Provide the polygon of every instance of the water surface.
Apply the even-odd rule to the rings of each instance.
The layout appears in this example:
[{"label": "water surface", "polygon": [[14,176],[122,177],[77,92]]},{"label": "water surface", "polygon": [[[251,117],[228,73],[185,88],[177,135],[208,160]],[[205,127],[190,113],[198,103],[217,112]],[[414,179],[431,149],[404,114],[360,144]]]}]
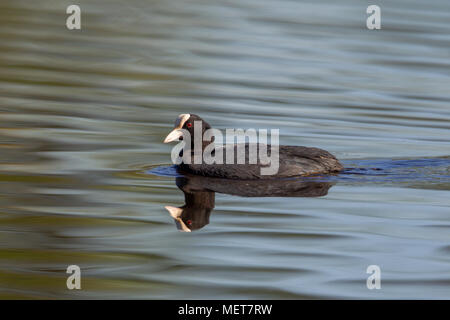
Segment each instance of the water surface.
[{"label": "water surface", "polygon": [[[368,31],[365,26],[367,3],[354,0],[312,2],[260,0],[117,1],[77,1],[82,10],[82,31],[68,31],[65,26],[67,1],[44,0],[32,5],[29,1],[3,0],[0,5],[0,298],[238,298],[298,299],[303,298],[450,298],[450,183],[449,179],[450,131],[450,3],[446,1],[377,1],[382,10],[382,31]],[[348,170],[339,176],[322,178],[333,185],[321,197],[242,197],[217,192],[208,224],[192,233],[179,232],[164,206],[183,206],[184,194],[175,184],[176,177],[170,163],[170,146],[162,143],[178,114],[192,112],[200,115],[217,128],[280,128],[281,144],[314,146],[326,149],[342,160]],[[82,268],[82,290],[67,291],[65,269],[72,263]],[[366,268],[374,263],[382,269],[382,290],[368,290]]]}]

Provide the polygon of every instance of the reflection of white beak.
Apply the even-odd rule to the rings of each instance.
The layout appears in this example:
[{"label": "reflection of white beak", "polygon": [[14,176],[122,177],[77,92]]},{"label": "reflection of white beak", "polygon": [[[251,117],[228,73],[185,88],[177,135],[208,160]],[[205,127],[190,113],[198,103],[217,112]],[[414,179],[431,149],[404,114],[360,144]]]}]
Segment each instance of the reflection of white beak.
[{"label": "reflection of white beak", "polygon": [[164,143],[167,143],[178,140],[183,134],[182,130],[178,129],[174,129],[174,130],[170,132],[168,136],[165,138]]},{"label": "reflection of white beak", "polygon": [[183,209],[176,207],[170,206],[166,206],[165,209],[167,209],[169,212],[172,218],[174,219],[178,226],[177,227],[182,231],[187,232],[191,232],[191,231],[186,225],[181,218],[181,215],[183,211]]},{"label": "reflection of white beak", "polygon": [[180,217],[183,211],[181,208],[170,206],[165,206],[165,209],[169,211],[169,212],[172,217],[172,218],[176,219]]}]

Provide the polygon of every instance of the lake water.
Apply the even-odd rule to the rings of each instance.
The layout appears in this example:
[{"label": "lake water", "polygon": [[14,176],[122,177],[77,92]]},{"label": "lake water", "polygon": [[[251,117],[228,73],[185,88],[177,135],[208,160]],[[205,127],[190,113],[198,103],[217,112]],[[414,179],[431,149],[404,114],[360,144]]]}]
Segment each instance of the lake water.
[{"label": "lake water", "polygon": [[[67,1],[42,1],[2,0],[0,7],[0,298],[181,298],[204,299],[255,298],[290,299],[313,298],[450,298],[450,1],[377,1],[382,13],[382,30],[366,29],[366,1],[315,1],[235,0],[213,2],[204,0],[144,1],[77,1],[82,11],[82,30],[68,31],[65,25]],[[180,232],[164,206],[182,207],[185,195],[176,185],[177,175],[170,162],[171,146],[162,143],[179,113],[197,113],[216,128],[279,128],[281,144],[313,146],[328,150],[342,160],[347,170],[337,177],[322,177],[314,183],[326,183],[321,196],[245,197],[216,192],[208,221],[194,232]],[[82,271],[82,290],[66,289],[67,265],[79,265]],[[381,269],[381,290],[367,290],[367,266],[378,265]]]}]

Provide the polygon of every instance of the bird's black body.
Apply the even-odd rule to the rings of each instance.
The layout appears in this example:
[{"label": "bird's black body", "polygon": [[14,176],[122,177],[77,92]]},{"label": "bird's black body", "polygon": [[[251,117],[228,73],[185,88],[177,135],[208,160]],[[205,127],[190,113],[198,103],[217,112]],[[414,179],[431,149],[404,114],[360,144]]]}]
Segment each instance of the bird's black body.
[{"label": "bird's black body", "polygon": [[[193,160],[188,164],[180,164],[179,169],[185,172],[210,177],[214,177],[230,179],[239,179],[243,180],[262,179],[284,178],[288,177],[313,175],[317,174],[334,173],[341,171],[343,167],[335,157],[326,151],[321,149],[298,146],[279,146],[279,165],[278,172],[273,175],[261,175],[261,167],[268,167],[268,165],[264,165],[259,161],[255,164],[249,164],[249,144],[245,144],[245,164],[236,164],[237,160],[232,164],[192,164]],[[237,145],[225,145],[223,154],[225,159],[227,151],[233,148],[235,159],[237,156]],[[270,145],[266,147],[270,151]]]},{"label": "bird's black body", "polygon": [[[273,174],[262,174],[261,169],[270,166],[261,161],[258,151],[256,163],[251,164],[249,160],[249,149],[254,146],[247,143],[244,147],[245,149],[245,164],[238,164],[237,160],[238,144],[225,145],[223,148],[223,159],[226,159],[226,154],[233,150],[235,161],[231,164],[216,164],[218,163],[208,164],[203,162],[195,165],[192,157],[190,163],[182,163],[178,166],[180,171],[202,176],[229,179],[250,180],[271,179],[322,174],[329,174],[336,173],[344,169],[340,163],[333,155],[323,149],[300,146],[279,146],[278,151],[278,170]],[[183,115],[183,121],[177,120],[175,130],[184,129],[194,136],[194,123],[201,121],[202,129],[202,133],[211,128],[211,126],[199,117],[195,115]],[[211,142],[203,142],[202,149],[204,149]],[[271,146],[268,144],[267,149],[270,155]],[[192,143],[192,150],[194,150],[193,141]]]}]

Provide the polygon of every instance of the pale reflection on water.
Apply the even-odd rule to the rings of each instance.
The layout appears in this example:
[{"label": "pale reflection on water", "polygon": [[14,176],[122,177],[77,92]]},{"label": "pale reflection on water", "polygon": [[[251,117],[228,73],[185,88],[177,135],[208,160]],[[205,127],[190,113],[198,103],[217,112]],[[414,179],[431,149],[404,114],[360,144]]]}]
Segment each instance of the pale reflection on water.
[{"label": "pale reflection on water", "polygon": [[[45,0],[31,6],[30,1],[2,0],[0,8],[0,298],[450,298],[450,178],[449,165],[450,145],[450,73],[449,69],[450,5],[447,1],[382,1],[382,31],[370,31],[365,28],[366,4],[349,0],[339,3],[256,0],[213,2],[202,0],[176,1],[77,1],[82,10],[82,31],[70,31],[65,28],[65,9],[71,2]],[[161,143],[179,113],[198,113],[216,128],[279,128],[283,144],[317,146],[333,152],[349,169],[345,174],[318,182],[333,185],[320,197],[243,197],[217,192],[208,224],[191,233],[178,232],[165,206],[182,207],[185,197],[175,184],[176,176],[170,166],[170,147]],[[72,263],[82,268],[82,291],[67,291],[65,269]],[[366,289],[366,268],[373,263],[382,269],[382,290]]]}]

